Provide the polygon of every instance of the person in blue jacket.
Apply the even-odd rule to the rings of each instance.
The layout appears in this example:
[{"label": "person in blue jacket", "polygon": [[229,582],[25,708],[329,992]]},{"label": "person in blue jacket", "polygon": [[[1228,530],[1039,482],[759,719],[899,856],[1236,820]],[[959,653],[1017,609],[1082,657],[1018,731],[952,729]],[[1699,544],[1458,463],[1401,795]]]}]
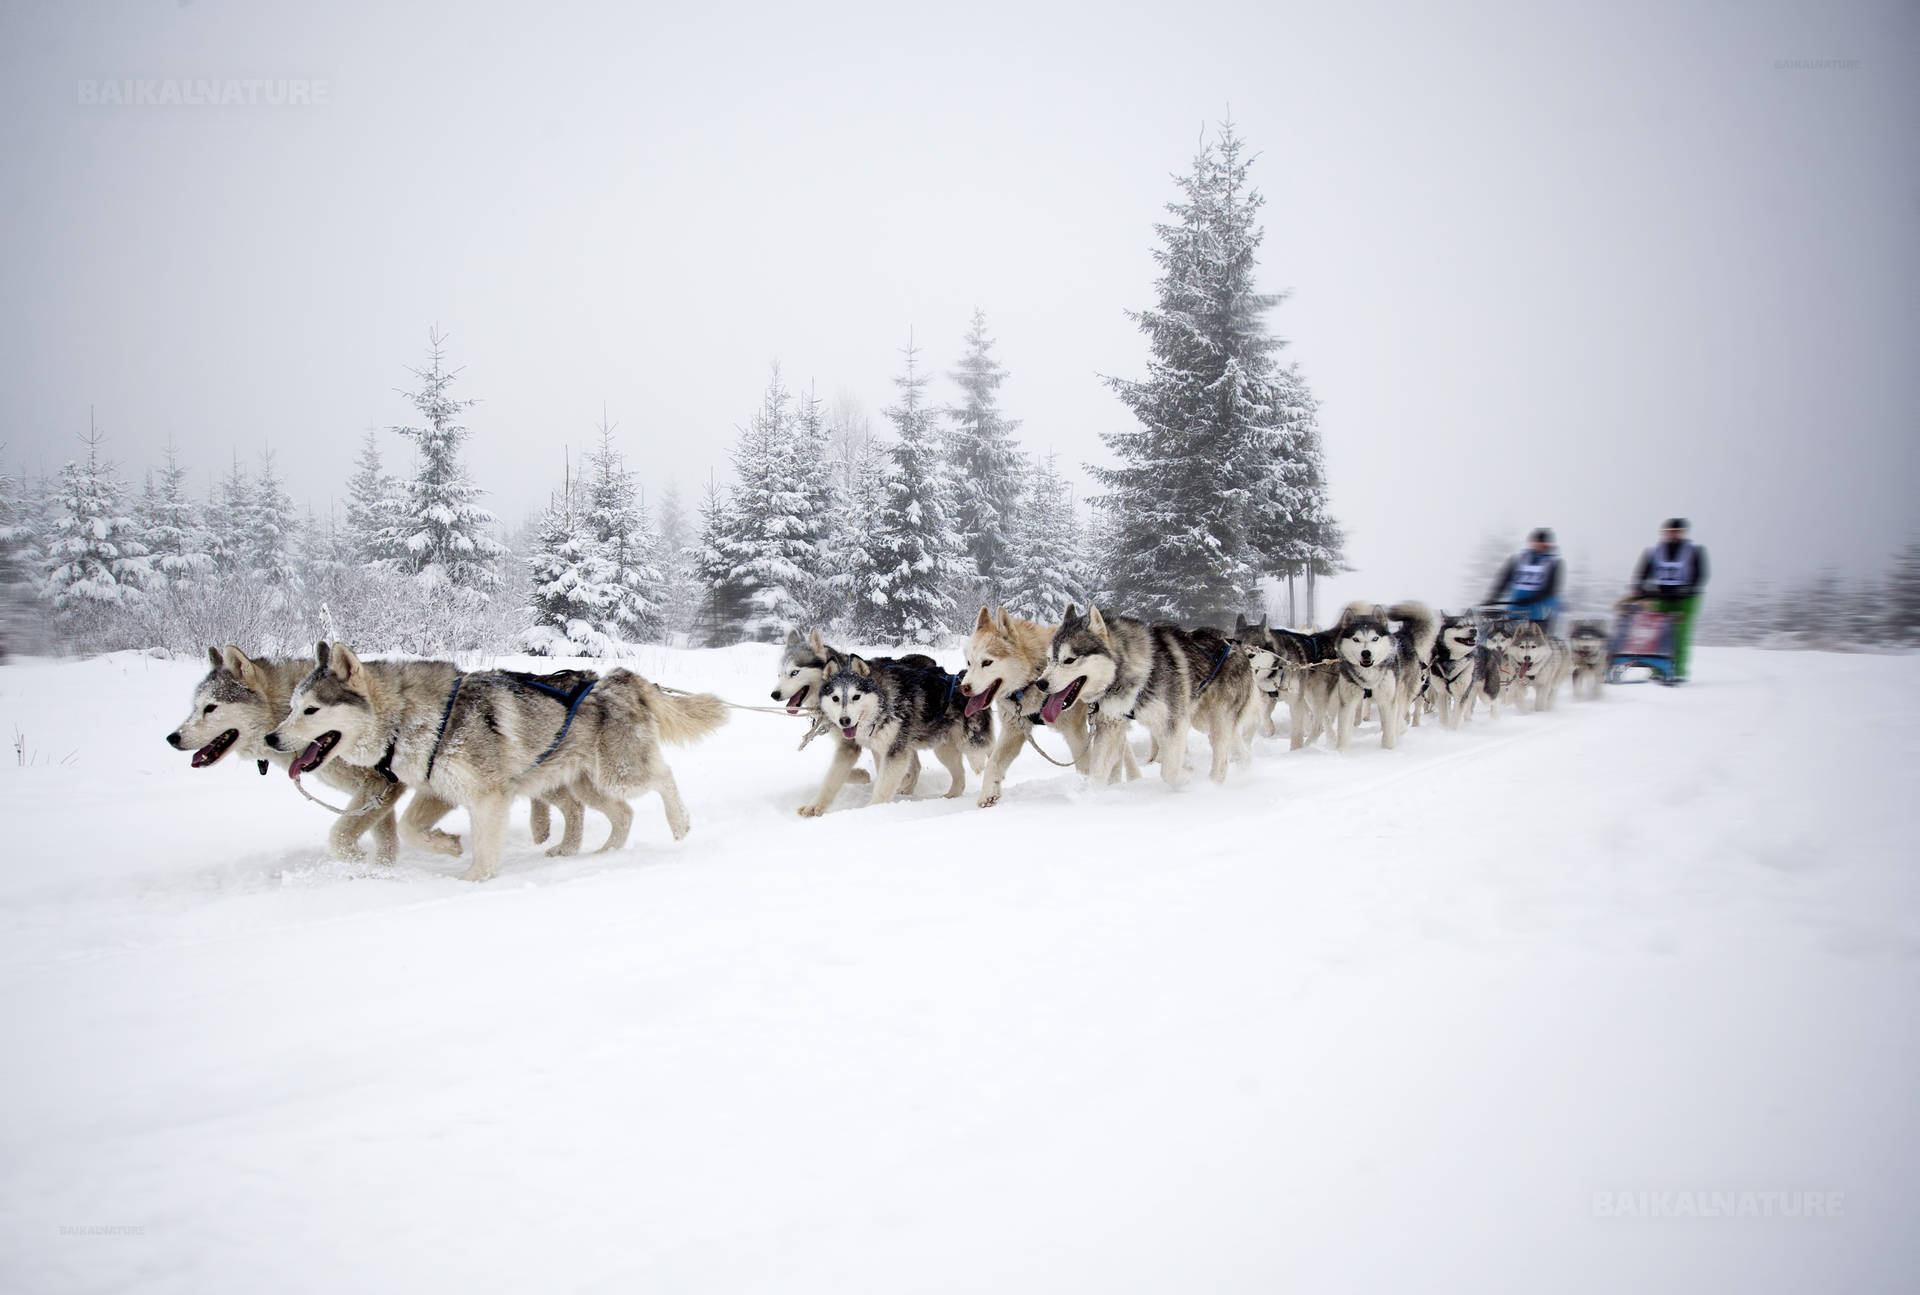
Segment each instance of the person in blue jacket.
[{"label": "person in blue jacket", "polygon": [[1557,612],[1565,566],[1557,551],[1554,534],[1550,528],[1541,527],[1532,532],[1527,548],[1508,560],[1501,570],[1486,602],[1507,604],[1515,617],[1545,622],[1550,632]]}]

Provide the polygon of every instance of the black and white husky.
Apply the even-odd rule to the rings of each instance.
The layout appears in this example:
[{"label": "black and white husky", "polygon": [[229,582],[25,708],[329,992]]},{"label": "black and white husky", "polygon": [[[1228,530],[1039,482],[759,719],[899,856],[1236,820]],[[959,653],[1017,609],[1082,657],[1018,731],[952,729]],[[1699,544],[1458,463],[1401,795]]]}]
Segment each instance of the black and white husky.
[{"label": "black and white husky", "polygon": [[860,750],[870,750],[876,763],[871,804],[885,803],[901,790],[911,770],[917,769],[918,750],[930,748],[952,776],[947,797],[957,797],[965,793],[967,761],[982,768],[992,744],[992,710],[985,709],[966,715],[967,697],[958,690],[958,678],[930,662],[925,666],[910,664],[915,658],[869,660],[855,655],[827,659],[821,691],[821,713],[840,733],[833,764],[817,798],[798,812],[810,818],[825,813],[845,781]]},{"label": "black and white husky", "polygon": [[1570,630],[1569,643],[1572,661],[1572,695],[1577,699],[1597,700],[1604,696],[1604,685],[1608,668],[1609,638],[1606,625],[1600,620],[1584,619],[1573,622]]},{"label": "black and white husky", "polygon": [[1070,606],[1049,645],[1046,667],[1037,683],[1047,694],[1040,718],[1050,724],[1075,702],[1085,702],[1092,727],[1091,777],[1096,786],[1110,780],[1124,758],[1129,723],[1137,718],[1151,734],[1165,781],[1176,788],[1186,782],[1185,750],[1190,727],[1207,733],[1213,750],[1210,777],[1223,782],[1231,759],[1251,759],[1250,732],[1260,719],[1248,659],[1219,631],[1105,616],[1095,607],[1083,616]]},{"label": "black and white husky", "polygon": [[1422,661],[1431,656],[1436,636],[1436,622],[1432,612],[1421,603],[1409,602],[1385,608],[1365,603],[1349,604],[1332,630],[1334,668],[1316,671],[1308,683],[1322,709],[1332,717],[1336,748],[1346,750],[1367,702],[1371,701],[1380,718],[1383,748],[1393,748],[1410,717],[1409,704],[1419,688]]}]

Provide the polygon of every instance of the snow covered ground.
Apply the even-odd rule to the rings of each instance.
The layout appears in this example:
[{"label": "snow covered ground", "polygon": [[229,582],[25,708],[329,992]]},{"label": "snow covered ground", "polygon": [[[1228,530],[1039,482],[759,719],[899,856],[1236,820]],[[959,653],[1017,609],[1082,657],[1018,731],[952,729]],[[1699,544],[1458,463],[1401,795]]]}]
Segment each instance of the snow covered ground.
[{"label": "snow covered ground", "polygon": [[[1920,1268],[1920,889],[1913,844],[1920,752],[1920,659],[1700,650],[1691,689],[1613,688],[1605,701],[1337,754],[1267,742],[1227,786],[1089,788],[1027,753],[995,810],[947,799],[932,766],[916,801],[866,811],[860,787],[818,822],[795,817],[827,759],[786,717],[742,713],[710,744],[672,754],[695,830],[676,846],[650,799],[623,854],[547,860],[518,825],[498,881],[456,882],[462,862],[410,854],[388,871],[325,857],[326,815],[234,760],[198,774],[163,743],[202,667],[135,656],[0,667],[0,735],[20,735],[28,762],[0,775],[6,862],[0,869],[0,1290],[319,1291],[1816,1291],[1909,1289]],[[754,703],[771,684],[772,649],[653,653],[634,664],[654,678]]]}]

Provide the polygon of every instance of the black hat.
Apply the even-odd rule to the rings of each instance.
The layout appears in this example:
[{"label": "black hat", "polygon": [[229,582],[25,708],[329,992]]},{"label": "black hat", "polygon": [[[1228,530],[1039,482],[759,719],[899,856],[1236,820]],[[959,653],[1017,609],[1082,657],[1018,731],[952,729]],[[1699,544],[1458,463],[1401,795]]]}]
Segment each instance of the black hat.
[{"label": "black hat", "polygon": [[1554,533],[1551,528],[1542,527],[1534,530],[1530,537],[1530,542],[1544,542],[1552,545],[1555,541]]},{"label": "black hat", "polygon": [[1688,519],[1681,517],[1668,518],[1662,528],[1666,530],[1676,530],[1684,532],[1690,529]]}]

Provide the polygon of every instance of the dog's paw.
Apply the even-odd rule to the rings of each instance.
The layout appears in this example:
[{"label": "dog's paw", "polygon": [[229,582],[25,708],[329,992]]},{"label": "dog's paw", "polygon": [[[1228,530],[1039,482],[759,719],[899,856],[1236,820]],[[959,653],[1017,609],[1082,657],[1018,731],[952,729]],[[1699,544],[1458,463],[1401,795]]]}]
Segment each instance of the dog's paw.
[{"label": "dog's paw", "polygon": [[457,834],[448,833],[437,829],[431,829],[426,835],[423,842],[426,848],[433,852],[451,857],[458,857],[462,852],[462,838]]},{"label": "dog's paw", "polygon": [[977,807],[982,808],[991,807],[999,803],[1001,793],[997,790],[990,792],[982,792],[976,803]]},{"label": "dog's paw", "polygon": [[334,853],[339,860],[351,863],[358,863],[365,859],[365,852],[356,843],[335,843],[334,848]]},{"label": "dog's paw", "polygon": [[489,880],[494,874],[490,871],[483,871],[477,863],[459,875],[460,880],[477,883]]},{"label": "dog's paw", "polygon": [[675,841],[682,841],[690,834],[690,821],[682,821],[670,824],[670,830]]},{"label": "dog's paw", "polygon": [[816,805],[809,804],[801,807],[797,811],[800,816],[806,818],[815,818],[820,816],[825,812],[824,808]]},{"label": "dog's paw", "polygon": [[562,841],[544,851],[545,857],[559,857],[571,855],[578,852],[578,847]]},{"label": "dog's paw", "polygon": [[847,782],[858,784],[866,784],[871,782],[871,775],[866,769],[856,768],[849,772]]}]

